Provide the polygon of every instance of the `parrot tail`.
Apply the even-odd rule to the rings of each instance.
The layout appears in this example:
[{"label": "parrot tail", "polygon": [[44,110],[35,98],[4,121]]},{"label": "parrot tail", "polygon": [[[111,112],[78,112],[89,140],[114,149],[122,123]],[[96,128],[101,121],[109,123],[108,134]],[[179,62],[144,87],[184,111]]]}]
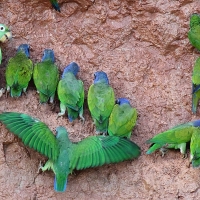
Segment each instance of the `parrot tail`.
[{"label": "parrot tail", "polygon": [[45,94],[41,92],[40,91],[39,96],[40,103],[47,103],[47,102],[49,98],[49,96],[45,95]]},{"label": "parrot tail", "polygon": [[192,111],[195,115],[196,113],[199,99],[197,95],[195,94],[197,93],[193,93],[192,96]]},{"label": "parrot tail", "polygon": [[55,191],[60,192],[64,192],[66,190],[67,184],[67,180],[65,176],[64,177],[62,176],[55,176],[54,183],[54,187]]},{"label": "parrot tail", "polygon": [[60,9],[59,5],[57,1],[58,0],[50,0],[51,3],[53,7],[56,11],[61,12]]},{"label": "parrot tail", "polygon": [[12,86],[10,93],[12,98],[13,97],[20,97],[22,92],[22,91],[21,87],[20,89],[18,88],[13,87],[15,88],[13,88]]},{"label": "parrot tail", "polygon": [[193,158],[192,163],[193,168],[199,168],[200,166],[200,158],[196,159],[194,160]]},{"label": "parrot tail", "polygon": [[68,107],[67,108],[68,118],[70,122],[74,121],[77,117],[78,119],[79,113],[78,112]]},{"label": "parrot tail", "polygon": [[146,153],[147,154],[151,154],[152,153],[158,149],[159,149],[163,146],[159,144],[153,144],[148,150]]}]

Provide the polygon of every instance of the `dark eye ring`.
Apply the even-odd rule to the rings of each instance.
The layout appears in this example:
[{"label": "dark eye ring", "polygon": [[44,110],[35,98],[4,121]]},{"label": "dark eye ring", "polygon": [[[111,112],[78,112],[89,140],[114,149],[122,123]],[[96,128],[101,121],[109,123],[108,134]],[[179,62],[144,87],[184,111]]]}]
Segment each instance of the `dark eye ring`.
[{"label": "dark eye ring", "polygon": [[0,31],[5,31],[5,27],[1,26],[0,27]]}]

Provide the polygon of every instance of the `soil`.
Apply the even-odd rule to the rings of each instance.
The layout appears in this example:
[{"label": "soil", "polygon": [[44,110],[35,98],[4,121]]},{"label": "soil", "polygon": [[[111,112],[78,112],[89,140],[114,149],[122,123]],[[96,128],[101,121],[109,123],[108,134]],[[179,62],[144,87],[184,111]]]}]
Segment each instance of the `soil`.
[{"label": "soil", "polygon": [[[146,199],[183,199],[191,200],[200,198],[200,169],[193,169],[189,164],[189,158],[183,160],[179,151],[171,150],[162,158],[158,152],[151,155],[144,154],[148,147],[145,141],[158,133],[166,130],[178,124],[187,122],[199,118],[200,112],[199,108],[196,116],[191,113],[191,76],[194,63],[200,54],[190,44],[187,37],[187,33],[189,29],[189,18],[192,13],[200,13],[200,4],[198,0],[140,0],[136,1],[126,0],[95,0],[59,1],[61,8],[61,13],[54,11],[48,0],[1,0],[0,7],[0,22],[8,25],[12,29],[13,39],[5,44],[1,44],[4,59],[0,69],[0,87],[5,87],[5,68],[9,58],[14,55],[18,46],[23,43],[28,43],[31,47],[31,59],[35,62],[40,61],[45,48],[51,48],[55,51],[56,61],[61,73],[65,66],[74,61],[80,65],[81,69],[78,77],[83,80],[86,94],[93,81],[93,75],[96,70],[104,70],[108,75],[111,85],[114,89],[116,98],[123,97],[129,98],[132,106],[137,108],[139,114],[136,126],[131,139],[141,147],[143,153],[138,159],[75,172],[69,176],[67,190],[63,193],[56,193],[53,188],[54,174],[50,171],[42,173],[37,173],[40,160],[44,163],[47,159],[32,149],[25,147],[19,139],[9,132],[1,124],[0,135],[0,199],[29,199],[33,200],[92,199],[132,199],[137,200]],[[33,83],[31,81],[26,94],[17,99],[2,96],[0,100],[1,104],[0,111],[13,111],[27,113],[43,121],[53,130],[61,124],[68,129],[71,141],[78,141],[90,135],[94,136],[95,132],[86,102],[85,105],[84,114],[86,121],[84,125],[77,120],[73,123],[69,123],[67,117],[56,119],[59,111],[59,103],[57,99],[53,112],[50,105],[41,105]]]}]

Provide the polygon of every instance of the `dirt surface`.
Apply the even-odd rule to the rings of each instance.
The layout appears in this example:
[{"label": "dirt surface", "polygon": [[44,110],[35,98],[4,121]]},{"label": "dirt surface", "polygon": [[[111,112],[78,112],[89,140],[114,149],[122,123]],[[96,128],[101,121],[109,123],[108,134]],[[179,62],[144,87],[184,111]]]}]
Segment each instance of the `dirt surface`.
[{"label": "dirt surface", "polygon": [[[187,122],[199,118],[200,108],[195,116],[191,113],[191,77],[194,61],[200,55],[189,43],[187,36],[189,28],[189,18],[192,13],[200,13],[200,4],[198,0],[140,0],[136,1],[126,0],[98,0],[94,1],[80,0],[75,2],[59,1],[61,8],[61,13],[54,11],[48,0],[0,0],[0,22],[10,26],[13,34],[13,39],[7,43],[1,45],[4,59],[0,69],[0,87],[5,86],[5,67],[9,58],[15,54],[16,48],[23,43],[28,43],[31,47],[31,59],[35,62],[40,62],[44,48],[51,48],[55,51],[56,61],[60,71],[72,61],[76,61],[81,67],[80,77],[84,83],[86,93],[93,80],[93,73],[98,70],[103,70],[108,74],[111,85],[114,89],[116,97],[126,97],[130,99],[132,106],[137,108],[139,115],[138,120],[131,139],[141,146],[142,154],[139,159],[76,172],[69,176],[67,190],[63,193],[57,193],[53,190],[54,172],[37,173],[40,160],[45,162],[46,158],[30,148],[25,148],[22,142],[6,130],[4,126],[0,124],[0,199],[32,199],[37,200],[56,199],[60,200],[65,199],[139,199],[180,199],[191,200],[200,198],[200,171],[189,166],[189,159],[182,159],[179,151],[169,151],[163,159],[159,154],[145,155],[148,145],[144,142],[156,134],[181,123]],[[95,133],[86,103],[84,114],[87,122],[83,125],[77,120],[74,124],[69,123],[66,117],[56,119],[60,107],[57,99],[54,112],[49,105],[40,105],[38,95],[32,82],[26,95],[16,99],[3,96],[0,100],[1,104],[0,111],[14,111],[26,113],[38,118],[43,121],[53,130],[59,125],[66,126],[70,134],[70,140],[77,141]]]}]

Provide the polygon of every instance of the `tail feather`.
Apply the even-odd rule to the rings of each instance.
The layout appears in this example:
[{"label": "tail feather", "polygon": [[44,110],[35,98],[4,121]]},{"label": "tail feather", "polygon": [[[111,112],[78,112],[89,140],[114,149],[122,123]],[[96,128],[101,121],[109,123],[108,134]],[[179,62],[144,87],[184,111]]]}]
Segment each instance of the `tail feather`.
[{"label": "tail feather", "polygon": [[195,115],[196,113],[199,99],[196,93],[192,94],[192,111]]},{"label": "tail feather", "polygon": [[158,149],[159,149],[163,146],[160,144],[153,144],[148,150],[146,153],[146,154],[150,154],[157,150]]},{"label": "tail feather", "polygon": [[58,0],[50,0],[51,3],[53,7],[56,11],[61,12],[60,9],[59,5],[57,1]]},{"label": "tail feather", "polygon": [[193,160],[192,161],[192,166],[195,168],[199,168],[200,166],[200,158],[197,159]]},{"label": "tail feather", "polygon": [[60,192],[64,192],[66,189],[67,185],[67,181],[66,177],[56,177],[55,175],[54,183],[54,187],[55,191]]}]

